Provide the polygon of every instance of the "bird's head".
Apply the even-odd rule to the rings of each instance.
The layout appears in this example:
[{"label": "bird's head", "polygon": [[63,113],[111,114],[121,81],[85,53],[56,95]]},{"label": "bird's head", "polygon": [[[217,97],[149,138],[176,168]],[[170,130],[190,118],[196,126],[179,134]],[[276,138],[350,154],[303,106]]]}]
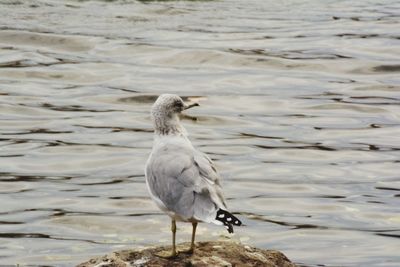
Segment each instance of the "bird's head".
[{"label": "bird's head", "polygon": [[173,94],[161,94],[157,99],[153,105],[151,111],[151,113],[156,129],[158,128],[163,131],[169,131],[169,128],[173,129],[176,128],[179,122],[178,114],[185,110],[199,105],[198,103],[194,103],[188,104],[183,101],[182,98],[177,95]]},{"label": "bird's head", "polygon": [[154,113],[161,113],[166,116],[171,117],[175,114],[179,114],[180,113],[184,110],[191,108],[195,106],[199,106],[199,104],[197,103],[188,104],[183,101],[182,98],[177,95],[173,94],[161,94],[157,99],[155,103],[153,104],[152,109],[152,116],[157,115]]}]

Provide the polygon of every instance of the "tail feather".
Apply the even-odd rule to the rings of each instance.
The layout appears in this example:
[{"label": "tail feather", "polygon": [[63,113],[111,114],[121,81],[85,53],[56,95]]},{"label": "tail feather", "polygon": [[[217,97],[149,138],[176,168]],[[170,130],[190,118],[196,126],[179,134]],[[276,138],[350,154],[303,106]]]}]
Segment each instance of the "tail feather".
[{"label": "tail feather", "polygon": [[242,222],[236,217],[229,212],[225,210],[221,209],[220,208],[217,212],[216,218],[215,219],[223,223],[227,229],[229,233],[233,233],[233,229],[232,225],[238,226],[242,225]]}]

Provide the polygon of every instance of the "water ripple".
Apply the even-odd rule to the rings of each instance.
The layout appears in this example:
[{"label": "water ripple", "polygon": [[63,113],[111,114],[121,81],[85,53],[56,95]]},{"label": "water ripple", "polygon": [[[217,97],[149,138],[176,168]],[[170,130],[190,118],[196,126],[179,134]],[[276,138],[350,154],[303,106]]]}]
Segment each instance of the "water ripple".
[{"label": "water ripple", "polygon": [[[149,109],[160,93],[177,93],[187,102],[200,102],[200,107],[188,110],[181,118],[195,146],[211,156],[223,178],[224,192],[231,210],[243,218],[246,225],[230,238],[245,240],[258,247],[280,249],[301,266],[398,266],[399,212],[399,143],[400,66],[398,2],[392,0],[374,1],[230,1],[76,1],[70,0],[14,1],[0,2],[0,168],[0,219],[1,263],[11,265],[27,262],[33,266],[73,266],[95,254],[110,252],[110,246],[127,247],[168,243],[171,236],[165,215],[152,204],[147,192],[143,169],[153,142]],[[224,230],[215,226],[201,224],[198,239],[211,240],[222,235]],[[182,239],[190,235],[190,225],[181,223]]]}]

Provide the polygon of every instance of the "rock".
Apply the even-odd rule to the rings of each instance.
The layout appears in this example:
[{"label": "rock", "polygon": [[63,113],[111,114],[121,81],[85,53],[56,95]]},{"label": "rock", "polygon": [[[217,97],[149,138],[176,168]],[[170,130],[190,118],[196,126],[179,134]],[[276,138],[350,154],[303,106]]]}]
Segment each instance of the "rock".
[{"label": "rock", "polygon": [[[240,244],[230,241],[220,241],[216,242],[197,242],[194,254],[179,253],[177,257],[170,259],[160,258],[154,254],[164,251],[170,251],[171,246],[162,246],[153,248],[124,250],[116,252],[100,257],[92,259],[84,263],[79,264],[77,267],[143,267],[147,266],[152,267],[170,266],[177,267],[187,267],[191,266],[202,267],[212,266],[219,267],[239,267],[243,266],[253,267],[257,266],[270,267],[297,267],[284,254],[278,251],[260,249]],[[190,243],[184,243],[177,246],[179,252],[190,247]]]}]

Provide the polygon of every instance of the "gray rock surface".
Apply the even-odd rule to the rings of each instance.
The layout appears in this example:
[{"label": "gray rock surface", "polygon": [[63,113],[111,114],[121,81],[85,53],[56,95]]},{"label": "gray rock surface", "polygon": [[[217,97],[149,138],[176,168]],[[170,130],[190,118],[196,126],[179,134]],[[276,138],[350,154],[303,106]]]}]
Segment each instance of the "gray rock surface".
[{"label": "gray rock surface", "polygon": [[[167,246],[163,246],[143,249],[136,249],[117,251],[104,256],[91,259],[88,261],[80,264],[76,267],[142,267],[146,266],[155,267],[163,266],[186,267],[192,266],[201,267],[211,266],[220,267],[262,266],[269,267],[297,267],[283,253],[273,250],[265,250],[252,247],[229,241],[218,241],[214,242],[200,242],[196,243],[196,249],[193,254],[179,253],[177,257],[170,259],[161,258],[155,254],[169,251],[171,247]],[[186,249],[191,245],[188,243],[179,244],[177,248],[181,251]]]}]

